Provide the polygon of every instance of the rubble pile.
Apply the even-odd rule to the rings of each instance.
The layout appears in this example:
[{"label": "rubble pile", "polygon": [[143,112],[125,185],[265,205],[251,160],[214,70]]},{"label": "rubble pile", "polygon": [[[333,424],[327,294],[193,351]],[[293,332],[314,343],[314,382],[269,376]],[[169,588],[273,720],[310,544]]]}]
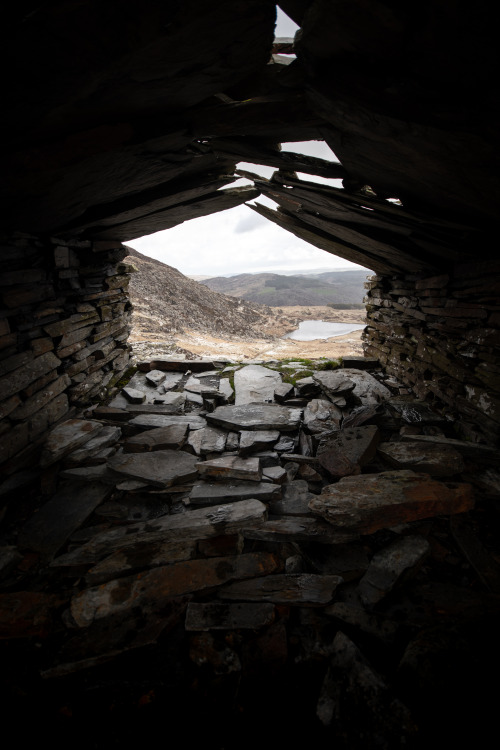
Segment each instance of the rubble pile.
[{"label": "rubble pile", "polygon": [[49,722],[56,716],[88,731],[97,715],[128,717],[114,737],[131,737],[144,718],[160,725],[168,711],[170,731],[195,715],[199,720],[192,737],[215,731],[222,748],[233,730],[262,730],[268,720],[287,722],[282,736],[293,736],[295,721],[308,731],[311,739],[334,738],[341,747],[414,747],[433,734],[439,736],[452,712],[480,704],[485,691],[469,681],[490,649],[500,613],[500,571],[492,540],[499,475],[490,466],[499,453],[485,443],[467,443],[453,438],[453,423],[382,373],[375,360],[352,358],[336,369],[308,369],[293,362],[286,371],[275,362],[238,367],[216,362],[161,360],[143,363],[115,399],[56,426],[45,442],[38,467],[10,477],[0,488],[3,499],[24,498],[7,506],[1,555],[0,631],[3,638],[5,699],[14,717],[26,707]]}]

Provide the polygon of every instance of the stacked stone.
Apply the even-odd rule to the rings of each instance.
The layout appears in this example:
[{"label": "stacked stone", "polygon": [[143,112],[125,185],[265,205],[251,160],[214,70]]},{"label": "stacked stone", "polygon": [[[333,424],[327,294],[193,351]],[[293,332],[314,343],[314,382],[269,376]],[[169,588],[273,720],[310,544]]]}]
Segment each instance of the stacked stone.
[{"label": "stacked stone", "polygon": [[378,358],[387,371],[413,390],[418,397],[429,399],[429,394],[479,428],[490,440],[500,436],[500,366],[498,362],[498,349],[500,342],[500,305],[498,299],[500,288],[500,265],[497,261],[473,264],[458,264],[447,273],[430,277],[416,274],[400,276],[374,276],[366,284],[368,325],[363,335],[365,355]]},{"label": "stacked stone", "polygon": [[2,244],[0,259],[0,436],[0,465],[21,454],[26,456],[50,427],[69,414],[71,407],[88,403],[117,381],[128,365],[129,355],[127,344],[131,306],[127,294],[130,268],[121,262],[127,253],[120,243],[108,242],[41,240],[31,236],[18,234]]}]

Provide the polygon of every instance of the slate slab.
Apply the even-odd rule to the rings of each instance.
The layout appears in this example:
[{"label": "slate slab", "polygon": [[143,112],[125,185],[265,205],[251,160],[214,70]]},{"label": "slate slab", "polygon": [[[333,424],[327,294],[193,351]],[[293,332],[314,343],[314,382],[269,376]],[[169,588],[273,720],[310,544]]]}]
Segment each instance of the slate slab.
[{"label": "slate slab", "polygon": [[329,604],[333,598],[337,587],[344,580],[338,576],[323,576],[311,574],[282,574],[280,575],[269,575],[264,578],[255,578],[249,581],[243,581],[225,586],[218,594],[220,598],[233,600],[240,599],[245,601],[270,602],[277,604]]},{"label": "slate slab", "polygon": [[342,396],[348,396],[354,389],[356,385],[355,381],[347,376],[346,372],[342,370],[334,371],[314,371],[312,379],[329,398],[336,398]]},{"label": "slate slab", "polygon": [[374,458],[380,438],[380,433],[377,427],[373,425],[352,428],[348,428],[333,434],[325,436],[320,442],[317,451],[317,457],[320,465],[333,477],[341,477],[353,474],[359,474],[362,467]]},{"label": "slate slab", "polygon": [[255,499],[251,499],[233,503],[189,511],[183,514],[163,516],[156,519],[125,526],[98,533],[85,544],[78,548],[55,559],[51,566],[63,567],[96,562],[115,550],[128,549],[138,544],[191,539],[203,539],[238,532],[241,526],[249,528],[254,524],[258,525],[267,519],[267,508],[263,503]]},{"label": "slate slab", "polygon": [[399,469],[411,469],[417,472],[423,472],[435,477],[445,477],[461,473],[465,467],[464,461],[460,453],[452,447],[447,446],[427,444],[417,441],[407,441],[405,442],[384,442],[378,446],[378,453],[389,465]]},{"label": "slate slab", "polygon": [[156,568],[137,575],[122,578],[84,590],[71,600],[71,613],[74,621],[78,627],[87,627],[94,621],[120,613],[124,614],[139,607],[145,614],[160,610],[168,600],[196,591],[200,591],[227,583],[228,581],[273,573],[280,569],[280,562],[271,554],[262,552],[244,554],[239,556],[194,560],[190,560]]},{"label": "slate slab", "polygon": [[92,420],[71,419],[64,422],[53,429],[49,434],[44,444],[40,461],[40,467],[47,467],[96,436],[105,427],[102,423]]},{"label": "slate slab", "polygon": [[111,486],[99,483],[85,483],[78,481],[69,481],[62,485],[58,492],[29,519],[21,531],[19,536],[18,545],[21,549],[25,548],[37,551],[41,554],[43,560],[50,560],[63,546],[69,538],[83,523],[97,507],[101,503],[109,496],[112,490]]},{"label": "slate slab", "polygon": [[284,485],[282,489],[282,498],[271,502],[269,506],[270,514],[277,515],[312,516],[311,512],[309,508],[309,502],[313,496],[309,491],[307,482],[303,480],[297,480]]},{"label": "slate slab", "polygon": [[312,517],[287,516],[280,518],[271,518],[267,521],[253,527],[242,526],[241,532],[245,538],[269,542],[290,542],[294,543],[301,542],[312,542],[329,545],[346,543],[358,539],[359,535],[355,533],[347,532],[343,530],[338,531],[331,525],[321,519]]},{"label": "slate slab", "polygon": [[407,578],[409,572],[418,567],[430,552],[430,543],[422,536],[407,536],[397,541],[393,544],[381,550],[374,555],[366,572],[360,581],[357,589],[363,605],[368,608],[372,608],[386,596],[403,578]]},{"label": "slate slab", "polygon": [[232,502],[240,500],[253,498],[265,501],[279,497],[281,494],[281,486],[266,482],[254,482],[233,480],[232,482],[220,481],[210,483],[208,482],[200,482],[194,486],[189,496],[190,502],[194,504],[205,503],[209,503],[216,504],[222,502]]},{"label": "slate slab", "polygon": [[134,426],[145,429],[151,429],[157,427],[168,427],[174,425],[188,425],[190,430],[198,430],[207,426],[207,421],[203,418],[194,414],[186,415],[143,414],[133,418],[129,423]]},{"label": "slate slab", "polygon": [[145,375],[145,379],[148,385],[156,388],[164,382],[166,378],[166,374],[160,370],[154,369],[156,370],[152,370]]},{"label": "slate slab", "polygon": [[69,455],[66,460],[74,464],[83,463],[95,454],[110,446],[114,446],[121,437],[121,428],[112,426],[105,426],[96,437],[85,443],[83,447],[78,448]]},{"label": "slate slab", "polygon": [[395,525],[430,517],[464,512],[472,508],[474,504],[471,485],[463,483],[439,482],[424,474],[418,474],[409,470],[401,470],[354,476],[343,477],[338,483],[325,487],[320,495],[312,499],[309,504],[311,511],[321,516],[340,530],[348,530],[362,534],[370,534],[382,528],[389,528]]},{"label": "slate slab", "polygon": [[143,403],[146,399],[146,395],[144,392],[134,388],[126,386],[122,389],[122,393],[129,402],[133,404],[139,404]]},{"label": "slate slab", "polygon": [[278,430],[243,430],[240,432],[239,451],[240,455],[244,456],[255,452],[264,450],[271,449],[280,438],[280,434]]},{"label": "slate slab", "polygon": [[240,479],[260,482],[262,477],[262,472],[260,466],[260,462],[258,458],[243,458],[236,456],[224,456],[207,461],[198,463],[197,468],[200,475],[217,478],[225,478]]},{"label": "slate slab", "polygon": [[235,399],[235,404],[238,406],[251,403],[260,402],[268,402],[273,401],[275,388],[281,383],[281,375],[277,372],[268,368],[258,365],[248,365],[236,371],[234,375]]},{"label": "slate slab", "polygon": [[143,432],[135,436],[128,438],[124,445],[124,453],[136,453],[150,451],[169,449],[179,449],[185,444],[189,427],[187,424],[181,425],[174,425],[162,428],[157,428]]},{"label": "slate slab", "polygon": [[150,485],[161,487],[166,487],[195,479],[197,475],[196,466],[198,458],[182,451],[166,450],[145,453],[116,455],[109,459],[107,464],[108,468],[119,475],[146,481]]},{"label": "slate slab", "polygon": [[269,430],[292,431],[298,429],[303,411],[275,404],[263,404],[257,403],[238,406],[224,405],[216,408],[214,412],[206,416],[208,421],[230,430]]}]

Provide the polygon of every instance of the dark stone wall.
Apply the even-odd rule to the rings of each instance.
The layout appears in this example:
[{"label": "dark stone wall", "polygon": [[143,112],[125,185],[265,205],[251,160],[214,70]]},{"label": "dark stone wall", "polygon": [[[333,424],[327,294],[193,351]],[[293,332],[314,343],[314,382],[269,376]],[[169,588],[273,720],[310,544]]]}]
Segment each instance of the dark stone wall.
[{"label": "dark stone wall", "polygon": [[460,417],[456,425],[465,437],[471,437],[477,427],[489,440],[500,436],[500,369],[498,353],[500,342],[500,308],[498,297],[500,286],[500,261],[453,264],[446,273],[440,275],[412,274],[393,276],[377,275],[367,282],[368,291],[366,296],[368,325],[364,332],[365,354],[378,358],[388,371],[413,390],[417,397],[443,405],[448,413]]},{"label": "dark stone wall", "polygon": [[129,267],[121,262],[128,252],[117,242],[106,242],[43,240],[24,234],[17,234],[2,241],[0,253],[0,464],[8,473],[28,462],[48,429],[83,405],[102,396],[128,366],[129,354],[127,343],[131,307],[128,296]]}]

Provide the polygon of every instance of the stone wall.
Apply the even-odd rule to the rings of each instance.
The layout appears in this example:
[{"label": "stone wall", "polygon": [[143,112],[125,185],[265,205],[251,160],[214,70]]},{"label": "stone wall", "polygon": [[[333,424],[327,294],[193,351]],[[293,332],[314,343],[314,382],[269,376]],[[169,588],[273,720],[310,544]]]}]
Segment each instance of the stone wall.
[{"label": "stone wall", "polygon": [[391,277],[383,275],[374,276],[366,284],[368,290],[366,298],[368,325],[364,333],[365,355],[378,358],[387,371],[411,388],[418,397],[442,403],[450,414],[460,414],[460,429],[464,437],[470,437],[477,426],[489,440],[500,436],[500,369],[498,353],[500,342],[500,262],[480,262],[453,265],[447,274],[437,275],[409,274]]},{"label": "stone wall", "polygon": [[79,407],[98,397],[119,378],[128,365],[129,355],[127,344],[131,306],[127,294],[130,268],[121,262],[127,253],[120,243],[112,242],[41,240],[31,236],[18,234],[0,243],[0,463],[7,473],[31,460],[32,451],[48,429],[62,418],[66,418]]}]

